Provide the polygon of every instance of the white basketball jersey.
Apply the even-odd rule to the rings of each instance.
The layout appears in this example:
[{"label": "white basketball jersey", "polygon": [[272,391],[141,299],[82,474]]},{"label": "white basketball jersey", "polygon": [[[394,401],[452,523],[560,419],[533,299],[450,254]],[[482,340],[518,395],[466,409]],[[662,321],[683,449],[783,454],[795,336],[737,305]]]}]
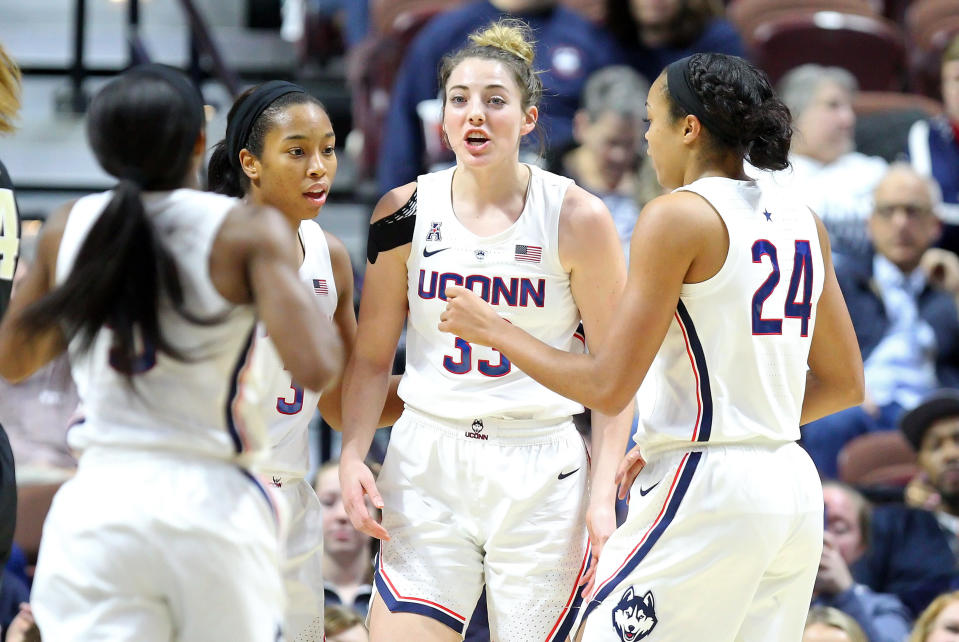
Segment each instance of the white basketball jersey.
[{"label": "white basketball jersey", "polygon": [[[189,359],[181,362],[146,344],[134,368],[132,389],[111,363],[112,330],[100,329],[89,352],[81,353],[76,339],[69,346],[71,365],[83,409],[83,422],[69,430],[69,446],[80,451],[95,447],[150,449],[185,452],[216,458],[250,460],[266,451],[266,431],[253,412],[261,394],[260,383],[252,375],[254,312],[253,305],[233,305],[220,295],[211,280],[209,269],[211,248],[224,218],[239,201],[230,197],[187,189],[143,193],[143,202],[156,234],[174,259],[183,293],[185,310],[196,317],[215,321],[209,325],[192,323],[175,311],[165,297],[160,297],[159,324],[165,339]],[[112,191],[80,198],[69,215],[58,253],[56,280],[61,285],[69,275],[78,253],[88,233],[112,197]]]},{"label": "white basketball jersey", "polygon": [[[272,341],[266,335],[262,322],[257,328],[257,350],[263,349],[273,354],[263,360],[274,364],[270,372],[262,373],[272,393],[266,400],[271,448],[270,454],[262,469],[267,472],[291,476],[304,476],[309,467],[308,427],[321,395],[296,384],[288,371],[282,368],[282,363]],[[301,221],[298,232],[304,249],[304,260],[299,269],[300,279],[314,296],[325,316],[332,321],[337,305],[338,296],[334,281],[330,252],[324,232],[315,221]]]},{"label": "white basketball jersey", "polygon": [[470,344],[436,327],[446,305],[445,288],[452,284],[466,287],[489,302],[504,318],[555,348],[569,351],[580,317],[569,288],[569,275],[558,258],[558,230],[561,206],[570,180],[533,167],[524,209],[516,222],[504,231],[485,238],[475,235],[459,222],[452,209],[451,182],[455,168],[420,176],[417,182],[417,209],[415,227],[407,266],[409,314],[406,349],[406,370],[398,391],[405,403],[421,412],[452,419],[491,417],[522,419],[564,418],[581,411],[582,406],[553,392],[528,377],[500,353],[488,347]]},{"label": "white basketball jersey", "polygon": [[729,253],[717,275],[698,284],[684,284],[673,320],[662,345],[637,395],[641,424],[636,439],[648,452],[698,443],[784,442],[798,439],[809,352],[818,300],[823,289],[824,265],[815,221],[809,209],[777,190],[757,188],[756,183],[715,177],[700,179],[680,189],[700,194],[721,215],[729,234]]}]

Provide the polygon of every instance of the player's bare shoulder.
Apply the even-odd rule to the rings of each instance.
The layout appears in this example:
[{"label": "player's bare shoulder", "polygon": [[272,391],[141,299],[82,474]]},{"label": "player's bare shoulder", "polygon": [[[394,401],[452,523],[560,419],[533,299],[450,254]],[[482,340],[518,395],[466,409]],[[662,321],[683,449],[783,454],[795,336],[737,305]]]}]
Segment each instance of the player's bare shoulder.
[{"label": "player's bare shoulder", "polygon": [[266,254],[277,257],[286,256],[292,233],[281,213],[271,207],[239,202],[228,212],[216,235],[210,255],[210,277],[220,294],[233,303],[247,303],[252,301],[247,267],[256,257]]}]

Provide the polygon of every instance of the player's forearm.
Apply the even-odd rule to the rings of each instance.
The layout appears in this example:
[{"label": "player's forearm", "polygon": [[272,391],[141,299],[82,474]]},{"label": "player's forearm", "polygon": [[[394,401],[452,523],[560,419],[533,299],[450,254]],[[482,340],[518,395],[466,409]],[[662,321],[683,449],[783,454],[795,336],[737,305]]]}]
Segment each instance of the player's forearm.
[{"label": "player's forearm", "polygon": [[630,433],[634,408],[633,404],[629,404],[619,415],[610,416],[596,411],[592,414],[592,468],[590,492],[590,502],[615,502],[617,490],[615,480],[616,471],[626,451]]},{"label": "player's forearm", "polygon": [[805,393],[801,413],[800,426],[853,406],[861,404],[864,398],[864,393],[861,379],[853,377],[846,381],[824,381],[811,370],[807,372]]},{"label": "player's forearm", "polygon": [[568,398],[575,400],[592,409],[614,415],[618,414],[629,404],[633,394],[617,384],[617,377],[604,375],[596,356],[591,354],[576,354],[556,349],[542,342],[516,326],[504,322],[495,336],[492,346],[503,354],[522,371],[546,387]]},{"label": "player's forearm", "polygon": [[368,361],[354,353],[344,376],[342,407],[343,425],[342,458],[353,457],[363,460],[367,454],[378,424],[390,387],[390,364],[381,364]]}]

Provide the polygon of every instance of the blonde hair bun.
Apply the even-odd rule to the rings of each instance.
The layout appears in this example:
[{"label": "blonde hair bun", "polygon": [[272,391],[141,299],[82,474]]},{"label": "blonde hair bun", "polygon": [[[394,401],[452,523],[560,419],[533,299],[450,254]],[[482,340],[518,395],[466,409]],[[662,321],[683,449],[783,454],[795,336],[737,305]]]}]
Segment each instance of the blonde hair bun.
[{"label": "blonde hair bun", "polygon": [[503,18],[487,27],[470,35],[470,40],[475,46],[484,47],[490,47],[506,51],[525,61],[528,65],[532,65],[534,57],[534,41],[529,26],[521,20],[510,18]]}]

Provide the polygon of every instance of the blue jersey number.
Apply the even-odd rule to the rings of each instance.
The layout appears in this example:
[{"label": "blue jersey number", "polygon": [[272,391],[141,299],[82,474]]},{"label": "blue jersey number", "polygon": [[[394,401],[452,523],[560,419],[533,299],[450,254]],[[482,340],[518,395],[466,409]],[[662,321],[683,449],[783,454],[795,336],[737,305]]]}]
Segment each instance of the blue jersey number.
[{"label": "blue jersey number", "polygon": [[[784,317],[801,319],[801,336],[806,337],[812,310],[813,265],[810,245],[809,241],[797,240],[795,244],[795,252],[792,272],[788,288],[784,310]],[[763,255],[769,257],[772,269],[768,277],[756,291],[752,300],[752,331],[754,335],[782,335],[782,319],[767,319],[762,316],[763,305],[780,282],[780,271],[776,247],[770,241],[762,239],[755,242],[752,247],[752,259],[754,263],[761,263]],[[800,281],[804,282],[802,301],[797,301]]]},{"label": "blue jersey number", "polygon": [[[466,374],[472,370],[472,345],[461,338],[455,337],[455,348],[459,350],[459,355],[457,360],[448,355],[444,356],[443,365],[449,371],[455,374]],[[500,354],[499,363],[494,365],[487,360],[478,360],[477,369],[481,374],[490,377],[499,377],[508,374],[511,369],[511,363],[504,355]]]},{"label": "blue jersey number", "polygon": [[278,397],[276,407],[277,411],[286,415],[294,415],[301,411],[303,406],[304,390],[291,381],[291,388],[293,392],[293,400],[289,401],[284,397]]}]

